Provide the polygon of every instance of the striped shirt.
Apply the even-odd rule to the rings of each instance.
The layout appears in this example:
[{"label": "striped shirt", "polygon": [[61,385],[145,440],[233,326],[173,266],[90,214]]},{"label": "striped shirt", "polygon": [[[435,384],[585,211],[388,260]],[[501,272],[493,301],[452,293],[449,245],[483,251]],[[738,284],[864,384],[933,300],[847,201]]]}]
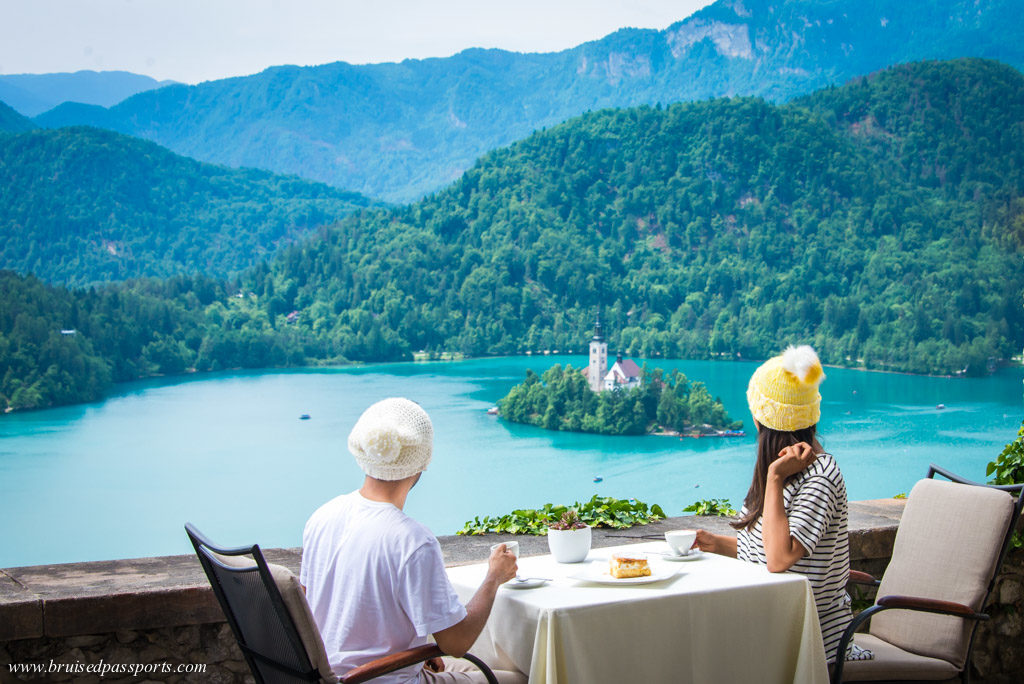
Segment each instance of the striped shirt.
[{"label": "striped shirt", "polygon": [[[835,652],[842,634],[852,619],[849,596],[845,589],[849,572],[848,520],[847,494],[844,479],[832,455],[822,453],[803,471],[790,478],[783,488],[783,500],[789,523],[791,536],[809,553],[794,564],[790,570],[807,576],[814,595],[828,662],[833,663],[837,657]],[[762,535],[762,518],[758,517],[753,527],[739,531],[737,537],[737,558],[762,565],[767,564]]]}]

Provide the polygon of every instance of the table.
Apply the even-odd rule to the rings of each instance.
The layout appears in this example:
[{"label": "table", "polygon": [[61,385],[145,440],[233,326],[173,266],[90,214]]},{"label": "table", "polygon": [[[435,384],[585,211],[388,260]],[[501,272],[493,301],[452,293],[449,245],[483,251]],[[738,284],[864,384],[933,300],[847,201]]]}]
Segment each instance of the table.
[{"label": "table", "polygon": [[[558,564],[550,555],[522,558],[519,562],[520,576],[553,578],[551,583],[535,589],[499,589],[488,623],[471,651],[495,666],[529,673],[532,684],[584,683],[684,682],[719,683],[746,682],[824,684],[828,679],[824,650],[811,587],[803,576],[791,573],[771,574],[762,566],[705,553],[701,559],[675,563],[651,554],[652,572],[678,569],[676,576],[650,585],[610,586],[568,578],[584,569],[583,564]],[[448,568],[448,574],[462,602],[468,601],[486,574],[486,563]],[[606,565],[611,554],[618,551],[654,553],[669,550],[664,541],[592,550],[585,563]]]}]

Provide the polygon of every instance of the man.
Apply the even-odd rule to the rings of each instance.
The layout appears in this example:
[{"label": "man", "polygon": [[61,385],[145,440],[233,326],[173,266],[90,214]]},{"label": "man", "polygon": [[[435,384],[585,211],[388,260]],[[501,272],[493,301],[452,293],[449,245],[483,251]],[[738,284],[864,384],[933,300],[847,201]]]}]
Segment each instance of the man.
[{"label": "man", "polygon": [[[348,446],[366,476],[360,489],[327,502],[312,514],[304,529],[300,578],[315,620],[321,632],[332,669],[339,674],[384,655],[425,644],[431,634],[443,652],[461,657],[477,639],[490,613],[498,587],[517,573],[516,557],[502,545],[490,556],[487,576],[466,607],[460,603],[448,579],[438,541],[428,529],[402,512],[407,496],[431,460],[434,429],[424,409],[408,399],[389,398],[372,405],[362,414],[349,436]],[[484,682],[484,677],[468,662],[445,659],[405,668],[373,681],[388,684]],[[526,683],[520,672],[494,672],[502,684]]]}]

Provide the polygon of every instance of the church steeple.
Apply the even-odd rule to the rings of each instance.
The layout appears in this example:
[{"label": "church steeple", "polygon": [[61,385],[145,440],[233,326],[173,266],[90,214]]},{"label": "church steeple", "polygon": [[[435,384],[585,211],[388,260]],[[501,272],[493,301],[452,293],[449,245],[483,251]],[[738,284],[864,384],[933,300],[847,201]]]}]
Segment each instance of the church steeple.
[{"label": "church steeple", "polygon": [[607,371],[607,346],[603,334],[599,309],[596,317],[594,334],[589,346],[589,356],[588,379],[591,389],[596,392],[600,392],[603,388],[604,378]]}]

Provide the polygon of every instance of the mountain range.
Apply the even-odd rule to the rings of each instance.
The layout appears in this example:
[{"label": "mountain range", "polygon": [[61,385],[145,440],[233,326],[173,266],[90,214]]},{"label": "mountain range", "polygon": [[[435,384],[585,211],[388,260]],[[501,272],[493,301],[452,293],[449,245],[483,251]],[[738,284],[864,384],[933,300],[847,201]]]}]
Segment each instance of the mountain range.
[{"label": "mountain range", "polygon": [[[646,358],[764,358],[796,341],[813,343],[827,364],[914,372],[983,374],[1024,346],[1024,74],[994,61],[967,59],[903,65],[779,105],[752,97],[591,112],[487,154],[453,186],[409,206],[363,210],[245,271],[229,283],[196,276],[74,290],[46,286],[34,278],[0,273],[0,407],[29,408],[99,397],[110,382],[158,373],[409,358],[413,352],[461,351],[472,355],[581,350],[600,309],[610,348]],[[8,139],[46,142],[45,130]]]},{"label": "mountain range", "polygon": [[[301,239],[323,224],[333,223],[350,212],[380,204],[365,197],[311,181],[250,169],[231,169],[181,157],[151,142],[85,126],[52,130],[33,130],[15,135],[0,134],[0,267],[36,275],[46,281],[78,285],[147,276],[160,277],[191,273],[225,277],[269,257],[286,244]],[[31,126],[29,120],[0,105],[0,130]]]},{"label": "mountain range", "polygon": [[21,74],[0,74],[0,101],[5,102],[21,114],[31,117],[46,111],[64,102],[75,102],[106,107],[111,106],[137,93],[175,83],[169,80],[158,81],[148,76],[122,71],[100,71],[83,70],[71,73]]},{"label": "mountain range", "polygon": [[112,107],[66,103],[35,118],[38,124],[49,127],[86,123],[149,139],[178,153],[211,162],[298,175],[392,201],[410,201],[451,183],[482,154],[589,110],[695,100],[719,96],[754,95],[778,102],[904,61],[971,56],[994,58],[1019,68],[1024,67],[1024,29],[1017,0],[933,0],[924,4],[897,0],[720,0],[662,31],[628,29],[556,54],[521,54],[495,50],[470,49],[451,57],[357,66],[341,62],[315,67],[280,66],[255,75],[188,86],[176,85],[140,93]]}]

